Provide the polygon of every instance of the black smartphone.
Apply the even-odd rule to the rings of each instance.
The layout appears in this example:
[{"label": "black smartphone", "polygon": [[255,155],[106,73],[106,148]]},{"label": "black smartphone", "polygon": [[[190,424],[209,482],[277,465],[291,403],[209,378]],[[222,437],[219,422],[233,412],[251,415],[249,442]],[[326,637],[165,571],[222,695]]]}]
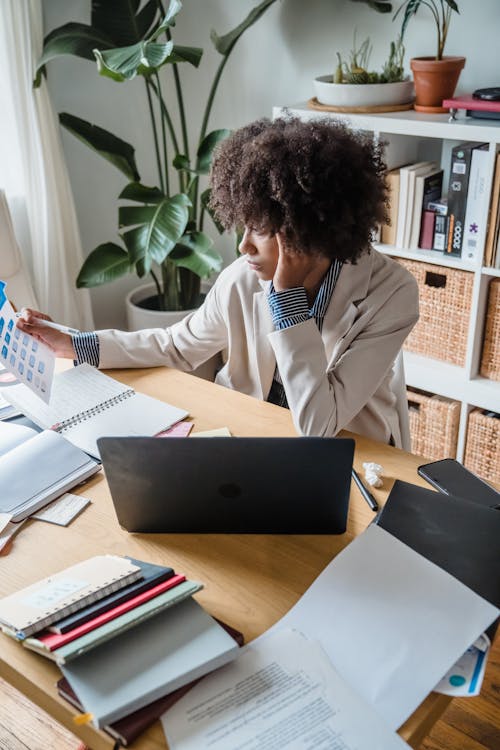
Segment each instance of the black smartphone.
[{"label": "black smartphone", "polygon": [[417,470],[419,475],[440,491],[444,493],[461,497],[488,507],[500,510],[500,493],[483,480],[454,459],[448,458],[419,466]]}]

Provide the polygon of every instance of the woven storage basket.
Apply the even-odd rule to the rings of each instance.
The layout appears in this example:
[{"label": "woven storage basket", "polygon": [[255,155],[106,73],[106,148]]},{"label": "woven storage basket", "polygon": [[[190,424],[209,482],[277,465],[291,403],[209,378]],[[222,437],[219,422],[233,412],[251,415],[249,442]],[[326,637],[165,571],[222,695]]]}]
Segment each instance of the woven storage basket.
[{"label": "woven storage basket", "polygon": [[407,390],[412,453],[415,453],[433,460],[438,460],[444,458],[455,458],[456,454],[460,411],[460,403],[437,395],[427,394],[420,391]]},{"label": "woven storage basket", "polygon": [[500,417],[490,416],[481,409],[474,409],[469,413],[464,465],[484,479],[500,484]]},{"label": "woven storage basket", "polygon": [[500,381],[500,278],[491,280],[489,288],[488,302],[484,335],[483,348],[481,362],[480,373],[485,377],[493,380]]},{"label": "woven storage basket", "polygon": [[446,361],[463,367],[465,363],[470,308],[472,296],[474,273],[458,270],[411,260],[398,259],[416,278],[419,289],[420,319],[406,340],[404,348],[408,350],[428,357]]}]

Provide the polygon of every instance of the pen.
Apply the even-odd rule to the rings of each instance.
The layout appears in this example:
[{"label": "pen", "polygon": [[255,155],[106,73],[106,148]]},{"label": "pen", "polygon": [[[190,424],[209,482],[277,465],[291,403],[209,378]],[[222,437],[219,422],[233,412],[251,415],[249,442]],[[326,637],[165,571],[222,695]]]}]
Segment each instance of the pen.
[{"label": "pen", "polygon": [[379,507],[377,502],[373,496],[367,489],[361,480],[358,474],[354,468],[352,468],[352,476],[360,492],[365,500],[369,506],[373,511],[378,511]]},{"label": "pen", "polygon": [[[67,326],[50,321],[40,318],[36,318],[36,324],[41,326],[51,328],[58,331],[69,334],[76,334],[81,332],[78,330]],[[23,318],[22,314],[17,314],[17,317]]]}]

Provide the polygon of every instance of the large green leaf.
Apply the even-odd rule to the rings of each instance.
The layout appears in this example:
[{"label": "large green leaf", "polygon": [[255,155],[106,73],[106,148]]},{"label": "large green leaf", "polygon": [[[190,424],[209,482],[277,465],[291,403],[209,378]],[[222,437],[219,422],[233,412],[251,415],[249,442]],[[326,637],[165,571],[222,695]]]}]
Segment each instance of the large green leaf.
[{"label": "large green leaf", "polygon": [[194,232],[189,234],[185,234],[177,244],[170,254],[169,259],[179,266],[190,270],[197,275],[201,277],[208,277],[213,273],[221,270],[222,264],[222,259],[218,253],[213,249],[213,241],[204,232]]},{"label": "large green leaf", "polygon": [[231,130],[227,129],[219,129],[207,134],[199,146],[197,153],[197,168],[196,170],[198,174],[207,174],[209,173],[212,161],[213,152],[218,143],[227,138],[231,134]]},{"label": "large green leaf", "polygon": [[164,192],[155,187],[149,187],[137,182],[131,182],[123,189],[119,196],[120,199],[126,199],[147,204],[156,204],[165,198]]},{"label": "large green leaf", "polygon": [[[122,235],[129,251],[135,262],[140,258],[153,261],[161,264],[169,254],[184,232],[188,221],[190,201],[186,195],[182,193],[166,199],[154,207],[146,207],[153,209],[151,214],[144,213],[146,220],[142,226],[127,232]],[[137,220],[141,209],[137,209],[137,213],[131,213],[133,207],[129,207],[125,217],[135,216]]]},{"label": "large green leaf", "polygon": [[187,62],[191,64],[195,67],[198,67],[203,54],[203,49],[196,47],[189,47],[177,45],[174,45],[172,52],[167,62],[172,63],[176,63]]},{"label": "large green leaf", "polygon": [[146,242],[148,231],[147,225],[143,225],[129,230],[121,235],[127,248],[129,255],[131,264],[135,264],[137,269],[139,263],[141,264],[141,268],[145,273],[149,272],[152,262],[150,257],[146,258]]},{"label": "large green leaf", "polygon": [[392,12],[392,3],[385,0],[351,0],[354,2],[361,2],[367,5],[374,10],[380,13],[388,13]]},{"label": "large green leaf", "polygon": [[125,226],[142,225],[150,222],[154,217],[157,208],[153,205],[148,205],[144,206],[119,206],[119,227],[121,228]]},{"label": "large green leaf", "polygon": [[236,27],[231,31],[220,37],[213,29],[211,32],[211,39],[215,47],[220,54],[224,56],[229,55],[232,49],[242,34],[260,18],[265,12],[276,0],[264,0],[260,4],[253,8],[244,20]]},{"label": "large green leaf", "polygon": [[132,146],[109,132],[78,117],[65,113],[60,113],[59,120],[63,126],[93,150],[115,166],[130,180],[139,181],[140,177],[134,159],[135,150]]},{"label": "large green leaf", "polygon": [[64,55],[72,55],[90,60],[94,60],[93,49],[97,47],[104,49],[114,47],[113,39],[98,29],[79,23],[69,23],[54,30],[45,38],[43,53],[37,64],[36,70],[35,87],[40,84],[42,70],[48,61]]},{"label": "large green leaf", "polygon": [[157,0],[151,0],[138,12],[141,0],[92,0],[92,9],[91,22],[92,26],[106,32],[113,40],[113,47],[130,45],[145,37],[151,28],[159,10]]},{"label": "large green leaf", "polygon": [[151,39],[154,39],[169,28],[175,25],[175,18],[182,8],[182,3],[178,0],[170,0],[169,6],[161,23],[158,28],[152,36]]},{"label": "large green leaf", "polygon": [[131,270],[131,264],[129,256],[125,249],[113,243],[107,243],[100,245],[91,252],[85,261],[80,271],[76,281],[77,288],[86,288],[93,287],[107,283],[120,277]]},{"label": "large green leaf", "polygon": [[99,73],[104,76],[119,82],[132,79],[137,75],[149,75],[167,62],[173,48],[173,42],[169,41],[163,44],[152,42],[142,42],[126,47],[104,50],[95,49],[94,52],[97,62]]}]

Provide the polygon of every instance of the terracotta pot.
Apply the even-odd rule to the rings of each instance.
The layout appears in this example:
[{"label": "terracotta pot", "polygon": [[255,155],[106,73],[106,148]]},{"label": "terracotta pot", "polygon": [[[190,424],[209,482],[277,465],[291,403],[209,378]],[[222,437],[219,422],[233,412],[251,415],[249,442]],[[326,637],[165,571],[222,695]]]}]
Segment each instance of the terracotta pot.
[{"label": "terracotta pot", "polygon": [[410,66],[414,77],[416,100],[414,107],[417,111],[434,113],[447,112],[447,108],[442,108],[442,100],[453,97],[460,73],[465,64],[465,57],[444,57],[441,61],[431,57],[419,57],[410,60]]}]

